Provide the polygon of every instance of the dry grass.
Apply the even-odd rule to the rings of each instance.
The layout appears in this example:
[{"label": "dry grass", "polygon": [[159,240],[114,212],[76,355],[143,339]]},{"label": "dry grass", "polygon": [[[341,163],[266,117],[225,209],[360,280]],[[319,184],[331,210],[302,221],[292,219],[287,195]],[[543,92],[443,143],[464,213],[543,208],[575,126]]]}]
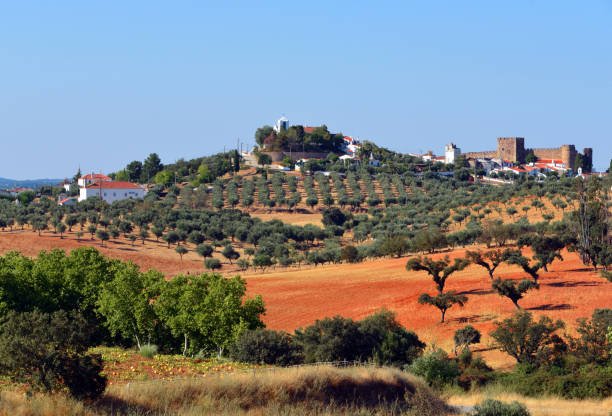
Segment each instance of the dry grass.
[{"label": "dry grass", "polygon": [[447,406],[416,378],[393,369],[362,368],[342,369],[330,367],[305,367],[259,372],[169,381],[142,382],[111,386],[101,400],[88,406],[59,395],[38,395],[28,399],[22,394],[5,390],[0,397],[0,415],[93,415],[111,414],[122,415],[199,415],[205,414],[250,415],[286,414],[301,415],[353,415],[358,414],[397,415],[444,415],[448,410]]},{"label": "dry grass", "polygon": [[454,406],[472,406],[481,402],[486,399],[494,399],[506,402],[517,401],[526,405],[533,416],[608,416],[612,410],[612,398],[601,400],[569,400],[553,397],[532,398],[504,392],[491,392],[487,393],[477,393],[454,395],[448,399],[448,403]]}]

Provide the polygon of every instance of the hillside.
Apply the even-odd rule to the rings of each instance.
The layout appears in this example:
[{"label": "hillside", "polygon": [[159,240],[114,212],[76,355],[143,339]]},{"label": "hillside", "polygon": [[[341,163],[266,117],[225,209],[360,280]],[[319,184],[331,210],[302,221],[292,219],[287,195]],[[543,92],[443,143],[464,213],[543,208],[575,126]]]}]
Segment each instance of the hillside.
[{"label": "hillside", "polygon": [[45,186],[47,185],[51,186],[55,186],[63,181],[63,179],[37,179],[19,180],[4,178],[0,177],[0,189],[9,189],[19,187],[30,188],[35,189],[41,186]]}]

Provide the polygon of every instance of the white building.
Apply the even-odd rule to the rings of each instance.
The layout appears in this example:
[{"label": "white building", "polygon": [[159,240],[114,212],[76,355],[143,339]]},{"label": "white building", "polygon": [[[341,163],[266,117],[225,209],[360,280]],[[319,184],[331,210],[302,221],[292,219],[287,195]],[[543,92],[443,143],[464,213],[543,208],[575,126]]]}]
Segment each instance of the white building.
[{"label": "white building", "polygon": [[81,176],[78,180],[78,186],[80,187],[84,187],[89,186],[89,185],[94,183],[111,181],[112,179],[109,177],[103,174],[98,174],[90,173],[92,174],[88,174]]},{"label": "white building", "polygon": [[80,187],[80,194],[78,200],[80,202],[92,197],[97,197],[110,204],[114,202],[126,199],[143,199],[147,191],[142,186],[130,182],[114,181],[100,181],[95,183],[90,183],[89,185]]},{"label": "white building", "polygon": [[281,118],[277,120],[273,129],[278,133],[283,130],[287,130],[289,126],[289,121],[286,117],[282,116]]},{"label": "white building", "polygon": [[461,153],[461,150],[455,144],[451,142],[445,146],[445,155],[444,162],[447,164],[454,164],[456,160]]}]

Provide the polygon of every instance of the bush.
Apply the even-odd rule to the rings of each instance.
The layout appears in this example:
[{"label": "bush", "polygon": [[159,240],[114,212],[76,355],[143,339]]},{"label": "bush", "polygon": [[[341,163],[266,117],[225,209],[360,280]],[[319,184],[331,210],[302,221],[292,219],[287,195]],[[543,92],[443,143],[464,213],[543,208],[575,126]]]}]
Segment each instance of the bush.
[{"label": "bush", "polygon": [[383,310],[375,314],[367,317],[359,322],[359,329],[362,335],[362,341],[364,345],[364,351],[367,355],[368,359],[373,359],[377,364],[401,367],[407,364],[411,364],[414,360],[422,354],[425,345],[414,332],[408,331],[397,322],[393,313],[385,310]]},{"label": "bush", "polygon": [[519,402],[505,403],[497,400],[487,399],[475,407],[475,411],[471,414],[474,416],[530,416],[530,414],[525,406]]},{"label": "bush", "polygon": [[252,363],[277,365],[284,366],[298,364],[303,361],[302,352],[300,346],[295,343],[290,335],[285,332],[262,329],[244,331],[230,349],[230,357],[238,361]]},{"label": "bush", "polygon": [[460,370],[458,364],[449,358],[446,352],[440,349],[436,349],[416,359],[410,367],[410,371],[415,374],[424,378],[427,383],[433,387],[440,388],[446,385],[455,383],[460,374]]},{"label": "bush", "polygon": [[75,312],[69,314],[63,310],[49,314],[36,311],[19,313],[10,311],[6,316],[0,328],[0,373],[9,376],[13,381],[28,383],[35,388],[47,391],[57,391],[66,389],[76,398],[94,398],[102,394],[106,386],[106,379],[102,374],[102,361],[100,356],[86,354],[91,338],[91,329],[81,315]]},{"label": "bush", "polygon": [[326,362],[348,360],[346,361],[361,360],[364,356],[363,338],[359,328],[359,324],[351,319],[337,316],[332,318],[325,318],[317,321],[310,326],[303,329],[299,329],[295,331],[295,339],[303,347],[305,362]]},{"label": "bush", "polygon": [[557,367],[545,368],[534,370],[528,366],[518,366],[513,372],[502,375],[499,379],[500,384],[506,389],[527,396],[534,396],[551,395],[563,397],[567,399],[583,399],[590,398],[601,399],[612,395],[612,367],[608,366],[587,365],[573,371]]},{"label": "bush", "polygon": [[140,355],[146,358],[153,358],[158,352],[158,346],[154,344],[144,344],[146,345],[142,345],[139,351]]}]

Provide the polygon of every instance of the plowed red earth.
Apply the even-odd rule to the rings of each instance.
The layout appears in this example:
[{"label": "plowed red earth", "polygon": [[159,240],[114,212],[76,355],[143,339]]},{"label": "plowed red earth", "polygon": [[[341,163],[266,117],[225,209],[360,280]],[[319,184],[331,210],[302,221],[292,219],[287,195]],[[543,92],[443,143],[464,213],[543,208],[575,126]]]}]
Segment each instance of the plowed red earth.
[{"label": "plowed red earth", "polygon": [[[421,293],[435,294],[435,287],[425,272],[409,272],[405,270],[406,258],[373,260],[358,264],[347,264],[272,270],[265,273],[251,271],[242,274],[248,282],[249,295],[259,294],[263,296],[267,310],[264,320],[269,328],[291,331],[324,317],[339,315],[360,319],[384,307],[396,313],[400,322],[430,344],[434,343],[448,350],[452,349],[453,332],[469,323],[485,335],[478,349],[483,350],[487,360],[497,368],[512,364],[512,360],[491,348],[491,341],[487,334],[494,328],[494,322],[509,316],[516,311],[511,302],[492,292],[488,275],[480,266],[472,266],[451,276],[447,282],[446,290],[454,290],[466,294],[469,300],[464,308],[454,307],[447,312],[447,322],[441,324],[439,311],[431,306],[419,305],[417,299]],[[581,263],[575,253],[563,252],[564,261],[555,261],[547,272],[541,272],[540,290],[528,292],[520,305],[536,315],[545,315],[566,321],[570,333],[577,318],[590,316],[595,308],[612,307],[612,285]],[[48,232],[39,237],[31,231],[0,232],[0,253],[15,249],[33,257],[41,250],[60,248],[68,250],[85,245],[95,246],[108,256],[133,261],[144,269],[155,268],[170,276],[188,272],[202,272],[202,261],[192,251],[181,261],[173,249],[167,249],[164,244],[150,241],[143,247],[138,241],[133,247],[128,241],[110,242],[102,249],[98,242],[89,240],[77,242],[73,235],[63,239]],[[495,274],[503,278],[521,279],[527,277],[518,267],[502,265]],[[448,254],[452,257],[463,256],[466,250],[458,249],[450,253],[439,253],[432,256],[438,258]],[[225,263],[223,270],[229,274],[237,273],[235,267]]]}]

